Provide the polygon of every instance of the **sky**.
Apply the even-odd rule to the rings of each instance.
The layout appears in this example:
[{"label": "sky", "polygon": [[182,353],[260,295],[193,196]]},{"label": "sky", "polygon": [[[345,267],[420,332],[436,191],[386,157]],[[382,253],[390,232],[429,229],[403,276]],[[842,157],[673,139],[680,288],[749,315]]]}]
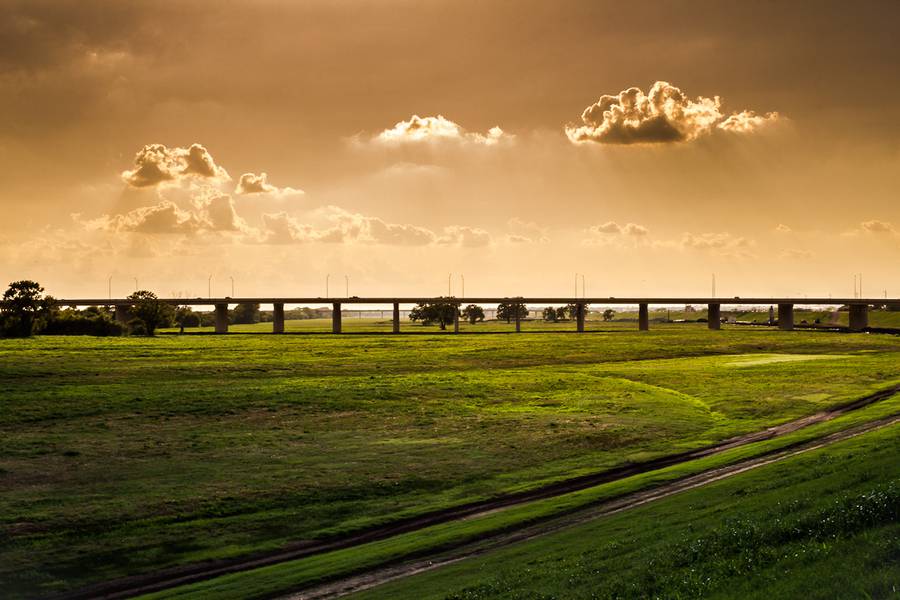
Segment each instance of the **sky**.
[{"label": "sky", "polygon": [[0,1],[0,280],[35,279],[58,298],[123,296],[141,287],[165,296],[231,295],[244,296],[314,296],[344,294],[367,296],[461,295],[464,276],[466,296],[573,295],[576,274],[584,275],[587,296],[707,295],[714,272],[719,296],[789,295],[852,296],[854,275],[862,274],[865,296],[900,296],[900,35],[900,2],[559,1],[188,1]]}]

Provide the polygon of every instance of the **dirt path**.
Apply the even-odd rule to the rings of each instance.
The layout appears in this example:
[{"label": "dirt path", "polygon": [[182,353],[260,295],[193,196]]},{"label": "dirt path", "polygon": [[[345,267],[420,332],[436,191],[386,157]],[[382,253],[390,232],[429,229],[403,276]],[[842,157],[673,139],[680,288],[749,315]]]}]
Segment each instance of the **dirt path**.
[{"label": "dirt path", "polygon": [[500,495],[493,498],[426,513],[329,540],[300,542],[269,553],[192,564],[97,584],[56,596],[55,600],[83,600],[96,598],[113,599],[126,598],[239,572],[355,546],[443,523],[488,513],[504,508],[537,500],[561,495],[719,453],[732,448],[778,437],[817,423],[821,423],[888,398],[900,391],[900,384],[854,401],[821,412],[760,431],[735,437],[700,449],[669,455],[643,462],[626,464],[612,469],[552,483],[527,491]]},{"label": "dirt path", "polygon": [[731,465],[715,469],[598,504],[571,514],[512,532],[499,534],[426,558],[390,565],[283,597],[282,600],[315,600],[338,597],[372,588],[394,580],[439,568],[507,546],[523,542],[597,519],[614,514],[774,463],[890,425],[900,423],[900,414],[820,438],[801,445],[766,456],[753,458]]}]

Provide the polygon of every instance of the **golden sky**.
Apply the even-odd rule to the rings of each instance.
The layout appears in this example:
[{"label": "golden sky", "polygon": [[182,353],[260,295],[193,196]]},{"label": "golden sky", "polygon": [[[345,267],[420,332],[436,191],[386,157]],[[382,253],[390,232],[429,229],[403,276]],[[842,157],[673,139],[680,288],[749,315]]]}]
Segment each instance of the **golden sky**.
[{"label": "golden sky", "polygon": [[584,273],[588,296],[706,294],[714,271],[720,295],[852,295],[853,274],[863,273],[866,296],[900,295],[900,42],[900,2],[744,2],[458,1],[152,2],[0,0],[0,280],[36,279],[57,297],[106,296],[109,276],[116,296],[133,292],[135,282],[160,294],[205,295],[211,274],[214,294],[229,295],[233,276],[237,295],[320,295],[330,272],[333,291],[343,292],[344,274],[357,295],[446,294],[448,273],[465,274],[467,295],[572,294],[574,273]]}]

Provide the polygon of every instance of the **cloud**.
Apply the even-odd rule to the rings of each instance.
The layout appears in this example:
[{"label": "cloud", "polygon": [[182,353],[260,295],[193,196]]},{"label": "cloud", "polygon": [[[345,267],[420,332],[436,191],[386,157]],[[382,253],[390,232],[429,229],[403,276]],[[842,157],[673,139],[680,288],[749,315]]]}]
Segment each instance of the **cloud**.
[{"label": "cloud", "polygon": [[136,188],[151,187],[188,178],[193,178],[227,182],[230,178],[226,170],[215,163],[211,155],[205,147],[196,143],[187,148],[177,147],[169,148],[162,144],[148,144],[138,151],[134,160],[135,168],[120,173],[126,184]]},{"label": "cloud", "polygon": [[515,244],[526,244],[533,243],[533,240],[531,238],[517,234],[506,234],[505,239],[508,243]]},{"label": "cloud", "polygon": [[442,235],[438,238],[437,243],[457,245],[465,247],[483,247],[491,244],[492,240],[491,235],[485,230],[467,226],[450,226],[444,228]]},{"label": "cloud", "polygon": [[488,146],[493,146],[503,141],[513,139],[511,135],[506,133],[498,126],[493,127],[483,134],[476,132],[468,132],[458,124],[440,115],[421,117],[414,115],[408,120],[398,122],[391,129],[386,129],[372,139],[383,144],[415,143],[440,141],[444,140],[473,143]]},{"label": "cloud", "polygon": [[751,133],[763,127],[777,122],[782,117],[776,112],[770,112],[760,115],[752,111],[745,110],[738,113],[734,113],[716,125],[718,129],[739,133]]},{"label": "cloud", "polygon": [[328,206],[313,216],[323,217],[331,225],[317,228],[283,212],[264,214],[265,242],[275,244],[320,242],[325,243],[345,243],[378,244],[401,246],[424,246],[436,244],[449,244],[474,247],[488,245],[491,241],[490,235],[485,230],[464,226],[446,227],[440,235],[429,229],[409,224],[389,223],[380,218],[350,212],[335,206]]},{"label": "cloud", "polygon": [[695,99],[689,98],[678,88],[664,81],[656,81],[647,94],[635,86],[614,95],[604,95],[594,104],[586,108],[581,115],[583,124],[579,126],[570,124],[565,127],[566,134],[573,143],[590,142],[619,145],[666,143],[689,141],[708,134],[716,128],[733,132],[747,133],[779,118],[778,113],[771,113],[761,116],[751,111],[742,111],[726,117],[721,112],[721,102],[719,97],[709,98],[699,96]]},{"label": "cloud", "polygon": [[269,194],[276,195],[300,195],[305,193],[301,190],[289,187],[279,188],[269,183],[267,179],[267,173],[263,172],[258,175],[253,173],[245,173],[240,176],[235,192],[236,194],[243,195]]},{"label": "cloud", "polygon": [[114,215],[104,215],[96,219],[85,221],[81,220],[79,215],[72,215],[79,222],[87,229],[93,231],[124,232],[134,232],[152,234],[181,234],[198,232],[204,224],[191,212],[182,210],[175,203],[166,200],[156,205],[137,208],[124,214]]},{"label": "cloud", "polygon": [[265,242],[272,244],[286,244],[304,241],[314,241],[312,235],[312,228],[307,225],[301,225],[295,219],[284,212],[270,214],[263,214],[262,216],[265,232]]},{"label": "cloud", "polygon": [[779,223],[775,228],[775,232],[784,234],[791,233],[793,232],[792,228],[784,224]]},{"label": "cloud", "polygon": [[506,236],[506,240],[511,243],[539,243],[543,244],[551,242],[546,229],[533,222],[523,220],[517,217],[513,217],[507,221],[507,225],[511,232]]},{"label": "cloud", "polygon": [[325,218],[333,224],[327,227],[317,229],[308,224],[301,223],[286,213],[264,214],[263,221],[267,231],[266,242],[271,243],[316,242],[339,243],[362,243],[413,246],[427,245],[435,242],[437,237],[431,230],[412,225],[388,223],[379,218],[362,215],[331,206],[324,209]]},{"label": "cloud", "polygon": [[123,214],[103,215],[95,219],[83,220],[80,215],[73,215],[74,220],[90,231],[127,232],[164,235],[179,234],[193,234],[201,232],[232,232],[251,233],[252,229],[246,223],[236,212],[233,199],[226,194],[208,194],[194,199],[192,210],[185,210],[170,200],[164,200],[157,204],[137,208]]},{"label": "cloud", "polygon": [[595,236],[614,235],[624,235],[634,237],[642,237],[648,235],[649,231],[646,227],[630,222],[624,225],[620,225],[614,221],[610,221],[602,224],[592,226],[588,229],[588,233]]},{"label": "cloud", "polygon": [[728,232],[709,232],[696,234],[687,232],[682,235],[680,246],[685,249],[691,249],[710,252],[724,256],[743,258],[751,258],[755,256],[749,249],[756,245],[754,241],[742,236],[735,236]]},{"label": "cloud", "polygon": [[860,226],[866,233],[875,234],[898,234],[898,232],[895,228],[892,223],[876,220],[870,220],[861,223]]},{"label": "cloud", "polygon": [[685,232],[682,238],[682,245],[686,247],[702,249],[737,247],[744,247],[752,244],[747,238],[734,236],[728,232],[714,233],[704,233],[696,234]]},{"label": "cloud", "polygon": [[199,205],[200,211],[200,217],[205,229],[212,231],[248,231],[248,227],[243,219],[237,215],[233,199],[228,194],[218,194],[210,197]]}]

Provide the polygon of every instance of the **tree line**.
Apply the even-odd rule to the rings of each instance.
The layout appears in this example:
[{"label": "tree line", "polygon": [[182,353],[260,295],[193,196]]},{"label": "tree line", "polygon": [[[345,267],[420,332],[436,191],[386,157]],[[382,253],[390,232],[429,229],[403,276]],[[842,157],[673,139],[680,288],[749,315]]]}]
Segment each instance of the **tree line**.
[{"label": "tree line", "polygon": [[[136,291],[127,298],[130,302],[127,308],[128,319],[126,323],[121,323],[115,319],[114,309],[106,306],[91,306],[81,310],[71,307],[63,307],[36,282],[27,279],[11,283],[0,301],[0,337],[28,337],[40,333],[58,335],[140,335],[153,336],[158,328],[212,326],[216,315],[212,312],[196,312],[187,306],[173,306],[160,300],[153,292],[145,290]],[[254,323],[271,319],[271,312],[267,315],[261,312],[259,304],[243,303],[229,311],[229,323],[237,324]],[[321,312],[316,309],[296,309],[285,313],[286,318],[315,318]]]}]

